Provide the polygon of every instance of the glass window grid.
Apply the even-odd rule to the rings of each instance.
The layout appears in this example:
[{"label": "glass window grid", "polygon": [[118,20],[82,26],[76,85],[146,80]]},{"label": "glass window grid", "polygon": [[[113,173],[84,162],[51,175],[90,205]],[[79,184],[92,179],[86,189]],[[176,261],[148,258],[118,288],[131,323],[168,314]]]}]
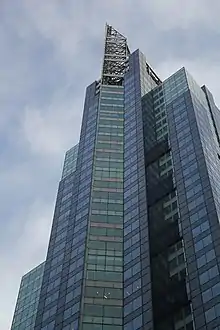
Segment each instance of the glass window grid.
[{"label": "glass window grid", "polygon": [[48,298],[46,298],[45,303],[45,307],[51,303],[57,300],[59,296],[59,290],[57,291],[51,295],[48,296]]},{"label": "glass window grid", "polygon": [[[111,127],[111,123],[112,121],[115,122],[115,123],[117,127],[119,122],[120,123],[120,120],[123,125],[123,112],[121,110],[123,109],[119,109],[115,108],[115,110],[113,109],[104,109],[100,112],[99,123],[99,124],[103,125],[106,122],[107,125],[110,125],[105,127]],[[116,121],[116,119],[119,119],[119,121]],[[105,121],[109,120],[108,121],[108,122]],[[109,119],[110,117],[110,121]],[[118,125],[120,126],[122,125]]]},{"label": "glass window grid", "polygon": [[[98,212],[100,211],[113,212],[115,213],[110,213],[110,215],[124,215],[117,212],[123,212],[123,207],[122,203],[118,203],[121,201],[117,201],[115,204],[114,201],[115,200],[103,200],[101,203],[97,202],[92,202],[92,214],[103,214]],[[105,214],[107,213],[102,213]],[[109,214],[108,212],[107,214]]]},{"label": "glass window grid", "polygon": [[[139,189],[138,184],[135,184],[136,179],[134,174],[134,180],[130,179],[131,175],[127,172],[132,168],[132,166],[137,164],[137,156],[131,157],[131,148],[133,155],[136,155],[138,151],[134,144],[134,148],[129,146],[135,142],[136,138],[137,131],[137,127],[133,127],[135,128],[131,131],[131,129],[125,130],[125,151],[126,149],[125,158],[125,178],[129,179],[125,181],[124,207],[126,211],[124,218],[124,225],[128,224],[126,234],[127,232],[128,239],[125,239],[124,244],[125,242],[124,248],[125,254],[130,248],[130,252],[135,245],[138,248],[141,242],[139,235],[137,240],[132,241],[130,235],[133,235],[132,230],[136,228],[132,226],[131,221],[136,223],[134,218],[137,217],[139,212],[138,207],[137,208],[139,199],[135,202],[137,206],[132,209],[133,205],[129,205],[129,201],[133,195],[137,193],[138,189]],[[130,322],[124,325],[124,328],[129,330],[134,328],[136,329],[142,325],[142,316],[134,318],[135,319]],[[136,109],[132,108],[133,105],[129,101],[129,105],[132,109],[132,112],[126,111],[129,112],[129,116],[134,115],[136,118]],[[131,267],[131,271],[127,270],[132,274],[133,271]],[[127,274],[130,281],[131,280],[130,276],[131,275]],[[138,221],[138,225],[137,230],[140,224]],[[136,285],[136,289],[134,291],[137,289],[138,285]],[[128,121],[129,117],[126,117]],[[138,171],[138,168],[135,170]],[[135,120],[132,121],[135,122]]]},{"label": "glass window grid", "polygon": [[185,278],[186,272],[185,256],[184,253],[183,245],[182,241],[180,241],[178,242],[169,248],[168,255],[168,260],[169,264],[170,274],[171,277],[175,276],[176,278],[180,280],[184,278]]},{"label": "glass window grid", "polygon": [[123,128],[122,126],[118,127],[108,126],[104,125],[106,126],[100,126],[98,129],[98,134],[101,135],[118,136],[123,136]]},{"label": "glass window grid", "polygon": [[121,300],[123,295],[123,290],[118,288],[106,287],[101,287],[97,285],[99,284],[98,282],[96,287],[86,286],[85,289],[85,296],[88,297],[94,297],[108,299],[117,299]]},{"label": "glass window grid", "polygon": [[[100,171],[96,171],[95,175],[96,181],[94,183],[93,192],[98,193],[103,188],[109,189],[116,187],[116,189],[124,187],[119,185],[119,181],[106,181],[109,179],[121,179],[123,178],[121,174],[123,169],[123,163],[121,167],[121,171],[114,171],[114,162],[117,169],[120,165],[119,155],[118,151],[122,150],[123,146],[121,138],[120,140],[115,133],[117,128],[124,129],[118,125],[119,121],[112,118],[114,120],[109,120],[109,115],[108,113],[105,120],[103,116],[99,121],[99,132],[100,132],[100,126],[103,131],[103,128],[107,129],[102,136],[99,133],[98,138],[98,141],[103,140],[105,141],[109,141],[110,147],[103,141],[101,145],[99,141],[96,146],[100,148],[96,150],[96,159],[99,163]],[[103,211],[106,212],[106,215],[122,215],[122,213],[111,208],[110,203],[99,203],[94,204],[93,202],[93,206],[97,209],[93,209],[92,213],[93,213],[92,217],[99,215],[102,215]],[[103,228],[98,228],[90,227],[90,232],[91,234],[95,228],[96,234],[98,229],[101,234],[107,235],[108,234],[116,234],[116,232],[110,232],[111,228],[104,228],[104,231],[102,233]],[[86,274],[93,277],[100,276],[102,277],[104,273],[100,271],[95,273],[89,272]],[[106,262],[111,262],[118,259],[111,257],[105,257]],[[116,103],[119,101],[111,99],[106,101]],[[102,211],[102,204],[106,205],[107,209]],[[117,143],[111,143],[111,138],[116,140]],[[103,170],[102,167],[110,169],[107,171]],[[106,242],[98,242],[106,244],[102,247],[107,247]],[[112,135],[109,135],[110,139],[106,139],[109,133]],[[100,183],[96,180],[100,178],[100,182],[102,181],[104,182]],[[101,111],[103,101],[101,98]],[[112,106],[109,110],[115,110]],[[104,108],[108,111],[108,106]],[[122,143],[118,144],[118,139]],[[105,162],[109,164],[105,167]],[[113,200],[112,206],[114,206],[114,198]],[[90,255],[88,255],[88,259],[91,259]],[[116,203],[115,202],[116,206],[121,204]],[[89,261],[87,266],[90,267]],[[118,105],[115,109],[119,109]],[[107,136],[104,140],[103,136]],[[112,273],[110,271],[108,275]],[[115,152],[113,153],[113,149]]]},{"label": "glass window grid", "polygon": [[100,114],[100,119],[103,120],[110,120],[108,121],[115,120],[124,121],[124,116],[123,112],[119,112],[118,110],[118,112],[114,111],[115,112],[105,111],[101,111]]},{"label": "glass window grid", "polygon": [[[198,214],[199,211],[195,210],[198,212],[194,213],[194,214],[192,218],[192,223],[194,223],[198,221],[199,223],[200,219],[200,216]],[[193,163],[193,167],[194,167],[191,171],[190,173],[190,171],[187,173],[188,169],[185,170],[186,175],[187,174],[189,174],[198,167],[196,166],[198,165],[194,165]],[[197,192],[196,190],[196,192],[192,194],[192,196],[190,195],[192,192],[189,193],[187,197],[189,198],[196,194],[196,193],[201,190],[199,188]],[[204,263],[206,263],[206,260],[204,260],[201,262],[203,267]],[[207,209],[203,207],[202,210],[205,210],[205,212],[208,212],[204,209]],[[211,258],[212,261],[213,259],[213,255],[209,258]],[[194,211],[192,210],[190,213],[191,213]],[[182,328],[180,329],[184,329],[186,328]],[[191,141],[193,140],[191,139],[190,139]],[[188,166],[188,164],[185,165]],[[201,225],[200,223],[199,225]],[[186,144],[187,146],[187,143]]]},{"label": "glass window grid", "polygon": [[163,201],[163,209],[165,214],[168,214],[173,211],[177,209],[177,198],[176,196],[174,197],[170,200],[166,202],[167,201]]},{"label": "glass window grid", "polygon": [[206,283],[212,279],[218,276],[219,275],[218,266],[216,265],[210,268],[206,271],[202,273],[199,277],[200,283],[202,285]]},{"label": "glass window grid", "polygon": [[116,224],[122,224],[123,222],[123,218],[122,216],[114,215],[101,215],[97,214],[95,215],[91,215],[91,221],[94,222],[99,223]]},{"label": "glass window grid", "polygon": [[118,204],[123,205],[123,200],[119,199],[112,199],[108,198],[110,199],[102,198],[93,198],[92,201],[93,203],[97,203],[110,204]]},{"label": "glass window grid", "polygon": [[142,314],[138,316],[133,319],[124,325],[124,330],[130,330],[137,329],[141,329],[142,323],[143,325],[142,320]]},{"label": "glass window grid", "polygon": [[[161,104],[159,104],[159,109],[155,104],[154,114],[155,112],[155,120],[156,118],[155,124],[155,128],[157,139],[158,142],[163,139],[166,139],[168,136],[168,130],[167,117],[164,103],[161,107]],[[159,102],[161,102],[160,103],[164,101],[162,98]]]},{"label": "glass window grid", "polygon": [[104,281],[110,282],[108,281],[117,282],[122,282],[123,275],[122,272],[110,271],[102,271],[96,270],[98,271],[87,270],[87,280]]},{"label": "glass window grid", "polygon": [[102,255],[91,253],[95,251],[90,249],[88,254],[87,261],[88,265],[88,269],[97,270],[103,270],[116,271],[120,271],[124,270],[122,268],[123,261],[121,256],[110,256],[106,254],[104,255]]},{"label": "glass window grid", "polygon": [[[84,316],[83,319],[83,330],[90,329],[104,329],[108,327],[108,330],[112,330],[117,329],[115,330],[120,330],[122,329],[121,324],[122,326],[122,320],[121,318],[107,317],[100,317]],[[87,322],[88,324],[88,329],[86,326],[85,328]],[[92,324],[94,324],[94,328],[92,328]],[[117,326],[118,325],[120,326]]]},{"label": "glass window grid", "polygon": [[[98,210],[92,209],[92,215],[102,215],[113,216],[111,215],[115,216],[113,215],[118,216],[123,216],[123,211],[119,211],[105,210],[100,210],[100,209]],[[107,204],[108,206],[110,205],[108,204]]]},{"label": "glass window grid", "polygon": [[123,122],[122,120],[121,124],[120,126],[120,121],[116,120],[115,123],[115,124],[111,122],[110,122],[107,120],[100,120],[98,127],[99,131],[101,127],[102,128],[106,128],[107,129],[106,132],[111,132],[115,127],[115,129],[119,129],[119,131],[123,132],[124,127]]},{"label": "glass window grid", "polygon": [[186,307],[181,309],[174,317],[174,326],[175,330],[192,330],[194,329],[193,324],[191,311],[190,306],[188,306]]},{"label": "glass window grid", "polygon": [[76,320],[74,321],[69,324],[68,324],[61,329],[64,330],[78,330],[78,320]]},{"label": "glass window grid", "polygon": [[72,316],[78,312],[79,312],[80,307],[80,303],[79,302],[75,304],[69,308],[64,311],[63,319],[65,320]]},{"label": "glass window grid", "polygon": [[69,277],[67,283],[67,288],[68,288],[74,285],[79,281],[82,279],[83,273],[82,269],[80,270],[79,268],[76,273],[76,271],[75,271],[71,273],[69,273]]},{"label": "glass window grid", "polygon": [[165,216],[165,220],[169,220],[174,221],[178,219],[178,206],[177,199],[176,190],[169,194],[163,199],[163,211]]},{"label": "glass window grid", "polygon": [[136,279],[131,283],[129,285],[125,286],[124,291],[124,298],[131,296],[131,295],[141,289],[141,278],[137,278],[139,279]]},{"label": "glass window grid", "polygon": [[204,303],[205,303],[220,295],[220,282],[216,284],[211,287],[202,293],[203,304]]},{"label": "glass window grid", "polygon": [[[111,154],[109,157],[106,157],[107,156],[105,155],[102,156],[106,156],[104,157],[96,157],[96,164],[98,160],[99,161],[110,163],[108,164],[110,165],[105,167],[113,167],[115,166],[111,166],[111,164],[112,162],[119,163],[123,163],[123,159],[113,158]],[[118,164],[116,165],[119,166]]]},{"label": "glass window grid", "polygon": [[138,297],[133,300],[124,306],[124,317],[125,317],[134,311],[141,307],[142,303],[142,297],[140,297],[142,296]]},{"label": "glass window grid", "polygon": [[170,176],[168,175],[172,174],[173,170],[172,157],[170,152],[168,152],[160,158],[158,162],[159,162],[159,173],[160,177]]},{"label": "glass window grid", "polygon": [[216,258],[215,252],[214,249],[211,249],[211,250],[203,254],[201,257],[197,258],[197,267],[200,268],[204,266],[214,259]]},{"label": "glass window grid", "polygon": [[14,314],[12,325],[12,329],[21,329],[23,328],[32,329],[34,325],[40,293],[41,286],[43,277],[44,267],[45,264],[43,263],[22,277],[20,288]]},{"label": "glass window grid", "polygon": [[135,259],[140,256],[141,252],[141,250],[139,246],[138,247],[134,249],[130,252],[124,255],[124,265],[125,265],[131,262]]},{"label": "glass window grid", "polygon": [[123,143],[121,142],[109,140],[110,141],[102,141],[97,143],[97,150],[111,150],[115,152],[119,151],[123,152]]},{"label": "glass window grid", "polygon": [[198,236],[204,232],[208,231],[208,229],[210,233],[210,225],[208,220],[206,221],[205,221],[196,227],[192,230],[192,234],[194,238]]},{"label": "glass window grid", "polygon": [[85,307],[84,314],[88,316],[101,317],[110,317],[121,318],[122,314],[122,307],[113,306],[109,306],[95,305],[85,304]]},{"label": "glass window grid", "polygon": [[217,318],[220,317],[220,303],[217,304],[206,311],[205,314],[206,322],[208,323]]},{"label": "glass window grid", "polygon": [[137,262],[133,265],[129,265],[129,269],[128,267],[124,272],[124,281],[129,280],[127,279],[131,278],[136,275],[141,271],[141,267],[140,258],[135,259],[137,260],[133,260],[133,262]]},{"label": "glass window grid", "polygon": [[117,180],[121,180],[118,182],[123,182],[123,172],[117,171],[117,172],[113,170],[112,171],[110,170],[109,172],[105,171],[95,171],[94,175],[95,179],[100,180],[104,179],[109,180],[113,179]]},{"label": "glass window grid", "polygon": [[201,250],[207,246],[212,244],[212,237],[210,233],[209,235],[207,235],[203,238],[202,238],[196,242],[194,246],[195,250],[195,252],[197,252]]},{"label": "glass window grid", "polygon": [[103,179],[99,180],[95,179],[93,183],[93,187],[96,188],[115,189],[123,189],[123,182],[121,181],[108,181]]},{"label": "glass window grid", "polygon": [[55,314],[57,310],[57,306],[54,306],[46,310],[43,314],[42,318],[42,322],[43,322],[50,317],[54,315],[55,315]]}]

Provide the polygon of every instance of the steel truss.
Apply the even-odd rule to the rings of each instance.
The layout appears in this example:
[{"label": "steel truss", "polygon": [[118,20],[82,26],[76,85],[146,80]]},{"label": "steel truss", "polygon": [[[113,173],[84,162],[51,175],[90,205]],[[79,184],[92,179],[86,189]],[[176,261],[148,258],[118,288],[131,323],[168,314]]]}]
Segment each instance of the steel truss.
[{"label": "steel truss", "polygon": [[128,65],[128,59],[130,52],[127,43],[127,39],[117,31],[110,25],[106,25],[105,44],[105,49],[103,66],[102,75],[102,84],[107,85],[119,85],[119,86],[123,84],[123,79],[126,69]]}]

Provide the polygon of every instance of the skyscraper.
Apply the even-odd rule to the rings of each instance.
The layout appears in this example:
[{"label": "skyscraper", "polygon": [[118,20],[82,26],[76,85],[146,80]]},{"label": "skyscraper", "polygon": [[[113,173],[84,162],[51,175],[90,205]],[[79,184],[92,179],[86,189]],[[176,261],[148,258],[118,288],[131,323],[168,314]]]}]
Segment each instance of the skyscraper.
[{"label": "skyscraper", "polygon": [[144,55],[138,49],[130,54],[126,38],[110,26],[106,26],[105,48],[101,79],[87,87],[79,145],[66,154],[63,174],[59,186],[52,229],[34,330],[123,330],[191,330],[220,329],[220,128],[220,113],[207,87],[200,88],[184,67],[162,82],[147,63]]}]

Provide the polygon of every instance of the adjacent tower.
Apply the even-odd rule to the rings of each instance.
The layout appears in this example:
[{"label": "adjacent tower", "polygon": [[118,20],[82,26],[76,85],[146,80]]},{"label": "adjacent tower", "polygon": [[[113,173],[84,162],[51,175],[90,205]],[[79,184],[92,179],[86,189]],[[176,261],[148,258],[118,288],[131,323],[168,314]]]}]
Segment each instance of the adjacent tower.
[{"label": "adjacent tower", "polygon": [[23,330],[34,329],[35,322],[38,304],[42,282],[44,270],[44,262],[34,268],[22,277],[19,290],[13,319],[12,323],[11,330]]},{"label": "adjacent tower", "polygon": [[183,68],[162,82],[147,63],[144,55],[138,50],[130,54],[126,38],[108,24],[106,30],[104,58],[101,79],[87,87],[79,144],[68,151],[65,158],[63,173],[59,186],[52,227],[34,330],[45,330],[198,330],[220,329],[220,165],[220,113],[207,87],[200,88],[187,71]]}]

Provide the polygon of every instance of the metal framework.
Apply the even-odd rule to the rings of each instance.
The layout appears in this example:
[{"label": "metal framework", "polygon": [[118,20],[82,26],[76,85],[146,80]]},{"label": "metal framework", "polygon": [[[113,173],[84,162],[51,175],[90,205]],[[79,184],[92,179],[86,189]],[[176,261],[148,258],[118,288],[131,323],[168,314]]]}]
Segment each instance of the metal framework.
[{"label": "metal framework", "polygon": [[130,53],[127,43],[127,39],[111,26],[106,24],[105,43],[105,49],[103,66],[102,71],[102,84],[107,85],[119,85],[119,86],[123,84],[123,80],[124,74],[128,65],[128,57]]}]

